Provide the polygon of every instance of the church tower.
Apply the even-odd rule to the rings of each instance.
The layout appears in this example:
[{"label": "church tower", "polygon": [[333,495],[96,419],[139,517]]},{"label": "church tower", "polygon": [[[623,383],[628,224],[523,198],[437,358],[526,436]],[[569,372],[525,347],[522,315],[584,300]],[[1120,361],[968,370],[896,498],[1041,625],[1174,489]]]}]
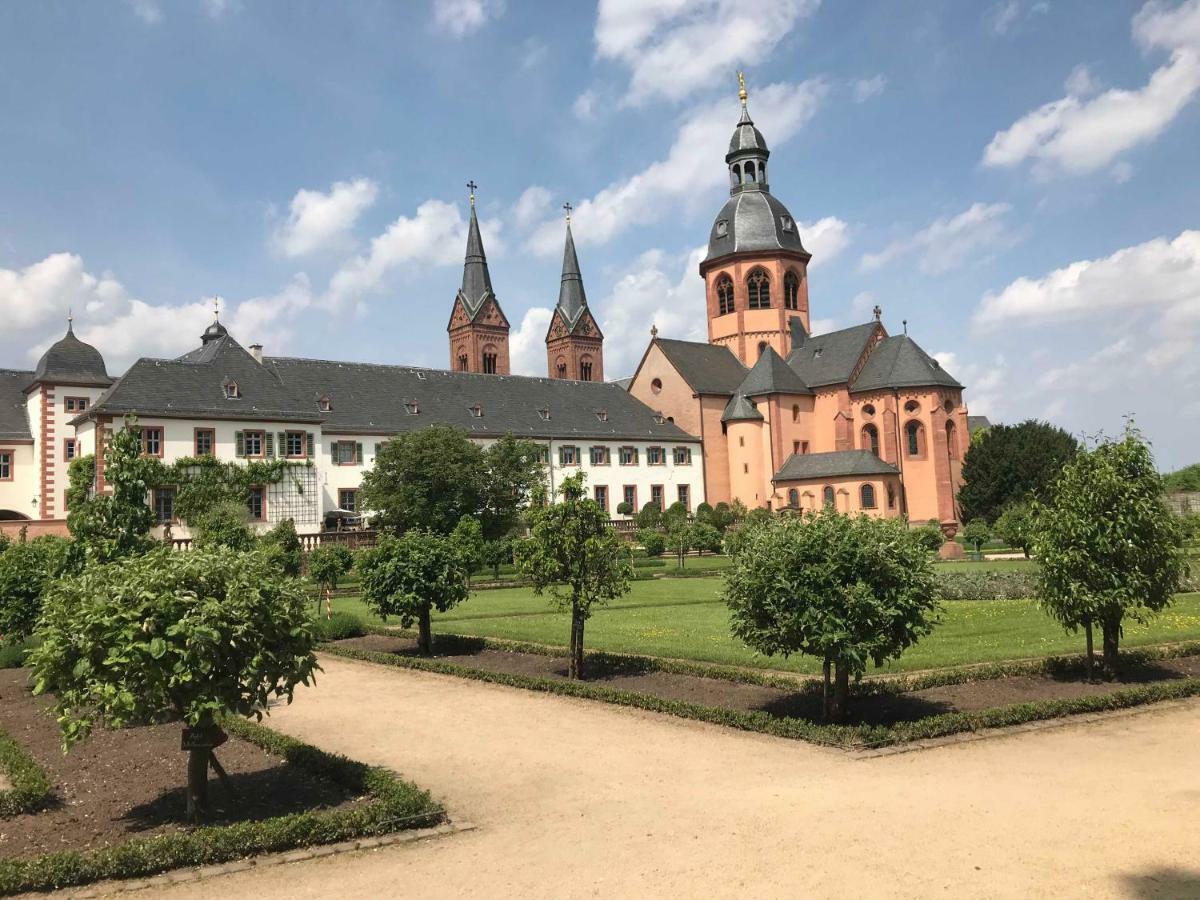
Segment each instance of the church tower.
[{"label": "church tower", "polygon": [[449,337],[450,368],[456,371],[505,375],[510,373],[509,346],[509,324],[493,292],[476,213],[474,192],[477,185],[472,181],[467,184],[470,191],[470,218],[461,288],[456,297],[447,329]]},{"label": "church tower", "polygon": [[811,256],[802,245],[795,219],[781,202],[770,194],[767,178],[768,149],[764,138],[749,116],[744,76],[739,72],[740,115],[725,158],[730,174],[730,197],[713,222],[707,255],[698,268],[705,281],[709,343],[728,347],[746,366],[753,366],[768,345],[785,358],[789,353],[795,328],[810,333],[807,268]]},{"label": "church tower", "polygon": [[571,229],[570,204],[564,204],[567,211],[564,257],[559,296],[546,337],[548,372],[550,377],[587,381],[603,381],[603,336],[588,307]]}]

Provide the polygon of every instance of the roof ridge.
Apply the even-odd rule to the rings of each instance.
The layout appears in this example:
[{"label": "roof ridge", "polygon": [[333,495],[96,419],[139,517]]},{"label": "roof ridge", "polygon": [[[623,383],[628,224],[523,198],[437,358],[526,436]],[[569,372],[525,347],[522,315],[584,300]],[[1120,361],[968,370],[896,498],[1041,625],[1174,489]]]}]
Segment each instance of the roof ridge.
[{"label": "roof ridge", "polygon": [[264,357],[264,363],[286,362],[321,363],[332,365],[365,367],[390,370],[395,370],[446,375],[458,378],[503,379],[519,379],[525,381],[535,381],[550,384],[614,385],[612,381],[592,381],[513,374],[506,375],[474,372],[468,372],[395,363],[377,363],[321,359],[308,357],[273,357]]}]

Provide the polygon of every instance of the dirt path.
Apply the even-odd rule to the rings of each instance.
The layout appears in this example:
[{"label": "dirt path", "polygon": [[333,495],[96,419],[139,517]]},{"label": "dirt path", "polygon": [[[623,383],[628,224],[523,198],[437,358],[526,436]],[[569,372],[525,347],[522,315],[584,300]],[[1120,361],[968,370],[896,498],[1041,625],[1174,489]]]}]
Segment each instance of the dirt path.
[{"label": "dirt path", "polygon": [[456,818],[476,822],[479,830],[429,843],[326,858],[160,890],[170,897],[511,897],[638,896],[707,897],[1002,897],[1033,896],[1200,897],[1200,702],[1191,702],[1098,723],[1075,725],[873,759],[851,759],[835,751],[605,705],[325,657],[321,683],[272,716],[269,724],[323,747],[392,767],[434,791]]}]

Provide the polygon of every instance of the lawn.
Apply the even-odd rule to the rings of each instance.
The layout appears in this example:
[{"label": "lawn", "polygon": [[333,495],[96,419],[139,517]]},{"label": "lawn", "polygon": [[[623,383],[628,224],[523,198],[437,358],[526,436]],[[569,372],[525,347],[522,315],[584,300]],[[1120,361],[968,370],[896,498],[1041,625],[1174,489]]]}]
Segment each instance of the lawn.
[{"label": "lawn", "polygon": [[[586,626],[587,648],[812,673],[819,671],[819,662],[806,657],[768,658],[753,653],[729,634],[728,611],[720,599],[721,579],[662,579],[634,582],[631,592],[619,602],[596,610]],[[888,668],[895,671],[943,667],[968,663],[1082,652],[1083,635],[1068,635],[1029,600],[959,601],[947,603],[937,630]],[[467,602],[445,614],[434,614],[433,632],[447,632],[564,645],[569,635],[569,617],[552,609],[548,597],[535,597],[528,588],[507,588],[476,592]],[[1129,622],[1125,628],[1124,647],[1200,638],[1200,593],[1180,595],[1171,609],[1144,626]],[[334,608],[353,612],[379,624],[357,597],[334,599]]]}]

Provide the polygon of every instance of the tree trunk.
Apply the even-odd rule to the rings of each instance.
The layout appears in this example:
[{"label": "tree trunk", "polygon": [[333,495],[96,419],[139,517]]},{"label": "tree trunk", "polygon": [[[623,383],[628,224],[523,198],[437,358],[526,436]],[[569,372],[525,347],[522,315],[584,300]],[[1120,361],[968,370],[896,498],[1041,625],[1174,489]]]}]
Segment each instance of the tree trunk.
[{"label": "tree trunk", "polygon": [[585,676],[584,653],[584,642],[585,620],[580,611],[577,632],[577,641],[575,651],[576,660],[575,658],[576,677],[582,680]]},{"label": "tree trunk", "polygon": [[822,694],[822,721],[829,721],[831,712],[830,707],[830,695],[831,663],[829,658],[824,658],[822,666],[823,677]]},{"label": "tree trunk", "polygon": [[1119,652],[1119,641],[1121,629],[1121,618],[1107,618],[1102,621],[1103,661],[1106,679],[1113,680],[1119,676],[1120,665]]},{"label": "tree trunk", "polygon": [[432,655],[432,638],[431,633],[430,610],[428,606],[421,609],[418,619],[418,650],[421,655],[428,656]]},{"label": "tree trunk", "polygon": [[1094,681],[1094,647],[1093,626],[1090,618],[1085,620],[1086,646],[1085,668],[1086,678],[1089,682]]},{"label": "tree trunk", "polygon": [[849,669],[845,663],[838,661],[835,665],[835,673],[833,699],[830,719],[835,722],[842,722],[847,718],[848,708]]},{"label": "tree trunk", "polygon": [[[210,747],[192,748],[188,752],[186,803],[186,817],[188,824],[195,825],[201,823],[208,813],[208,776],[209,760],[212,752]],[[210,716],[205,716],[193,731],[203,731],[211,728],[212,720]]]},{"label": "tree trunk", "polygon": [[571,611],[571,637],[569,651],[568,676],[571,680],[581,679],[583,675],[583,621],[580,609],[577,603],[573,601]]}]

